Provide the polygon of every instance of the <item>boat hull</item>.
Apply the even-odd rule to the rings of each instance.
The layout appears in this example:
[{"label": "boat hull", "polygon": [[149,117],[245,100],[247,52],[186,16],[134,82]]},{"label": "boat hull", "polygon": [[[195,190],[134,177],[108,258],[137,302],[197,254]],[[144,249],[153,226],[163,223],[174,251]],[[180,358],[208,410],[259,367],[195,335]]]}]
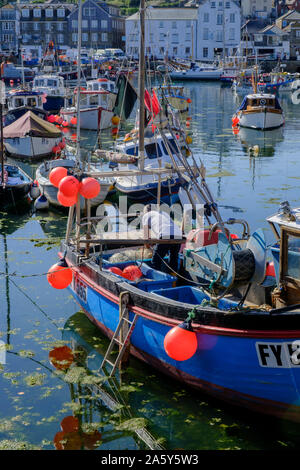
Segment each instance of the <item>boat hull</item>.
[{"label": "boat hull", "polygon": [[274,129],[280,127],[284,124],[284,118],[283,113],[266,111],[266,110],[255,112],[248,112],[242,111],[237,114],[239,121],[239,126],[244,127],[258,129]]},{"label": "boat hull", "polygon": [[[94,130],[98,131],[110,128],[112,124],[111,120],[113,116],[113,112],[108,110],[101,107],[95,107],[97,108],[80,109],[80,128],[87,130]],[[77,127],[71,123],[71,120],[76,114],[75,108],[73,111],[67,111],[63,109],[60,112],[61,117],[68,122],[70,127]]]},{"label": "boat hull", "polygon": [[[172,302],[162,305],[155,299],[150,302],[145,299],[142,304],[135,301],[140,289],[133,289],[125,282],[114,283],[115,292],[108,287],[112,284],[106,279],[99,283],[99,276],[91,275],[89,266],[85,264],[84,268],[73,268],[73,281],[70,288],[73,295],[91,321],[95,323],[100,330],[110,337],[116,329],[119,319],[119,300],[118,291],[129,291],[131,301],[129,308],[131,320],[134,314],[138,314],[138,319],[131,337],[131,353],[143,361],[175,379],[225,401],[255,411],[298,422],[300,421],[300,399],[298,390],[300,385],[300,367],[298,363],[299,347],[293,352],[293,344],[299,344],[300,330],[293,330],[232,328],[216,324],[198,323],[194,325],[198,343],[197,350],[193,357],[185,361],[175,361],[166,354],[164,347],[164,338],[171,328],[181,323],[178,316],[187,317],[188,305],[183,303],[182,310],[177,311],[178,317],[168,316],[167,312]],[[74,266],[74,259],[70,259],[66,258]],[[293,353],[296,360],[293,365]]]},{"label": "boat hull", "polygon": [[[138,186],[121,184],[118,180],[118,178],[115,186],[118,191],[122,194],[137,202],[150,202],[154,200],[156,201],[158,196],[158,183],[150,183]],[[160,196],[162,202],[171,203],[176,202],[178,195],[179,190],[182,185],[182,181],[177,179],[170,181],[170,186],[168,181],[161,181]]]},{"label": "boat hull", "polygon": [[14,138],[8,138],[4,139],[4,143],[6,152],[11,156],[15,158],[33,160],[38,160],[44,158],[53,156],[53,147],[57,146],[61,140],[61,138],[46,138],[34,137],[26,136],[28,137]]}]

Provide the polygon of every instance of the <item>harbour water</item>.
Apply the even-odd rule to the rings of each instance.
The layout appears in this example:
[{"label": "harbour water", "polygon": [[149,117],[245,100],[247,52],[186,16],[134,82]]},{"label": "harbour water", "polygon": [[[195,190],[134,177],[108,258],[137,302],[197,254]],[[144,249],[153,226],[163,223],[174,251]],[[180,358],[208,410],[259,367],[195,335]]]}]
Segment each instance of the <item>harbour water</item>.
[{"label": "harbour water", "polygon": [[[67,449],[84,448],[110,450],[141,449],[147,448],[134,431],[145,426],[157,442],[166,449],[199,450],[276,450],[297,449],[299,445],[299,425],[254,414],[232,407],[189,389],[159,374],[132,358],[129,368],[123,376],[121,389],[123,406],[111,411],[103,402],[97,391],[91,392],[91,386],[98,382],[93,373],[100,367],[102,355],[109,343],[85,317],[68,291],[53,290],[47,282],[46,274],[50,266],[56,262],[60,237],[65,235],[66,215],[53,210],[33,213],[32,207],[23,211],[0,214],[1,253],[0,272],[0,340],[7,345],[6,356],[0,365],[0,449],[54,449],[59,446],[55,437],[61,430],[61,421],[68,416],[77,416],[80,423],[81,437],[75,432],[68,438]],[[186,85],[191,101],[191,130],[193,134],[193,147],[207,167],[207,181],[219,205],[223,218],[234,217],[247,219],[252,229],[263,227],[268,240],[273,240],[264,218],[276,212],[281,201],[288,200],[291,205],[300,205],[299,191],[300,175],[299,151],[300,131],[300,105],[293,104],[289,97],[280,99],[285,115],[285,127],[269,132],[242,130],[235,135],[231,126],[231,118],[239,103],[229,88],[213,83],[192,83]],[[55,369],[49,361],[49,350],[71,343],[78,352],[72,375]],[[83,133],[83,146],[88,149],[94,148],[97,136],[94,132]],[[90,434],[98,430],[94,444],[91,438],[82,442],[82,432]],[[109,131],[101,136],[105,145],[109,145],[110,135]],[[35,167],[26,166],[33,176]]]}]

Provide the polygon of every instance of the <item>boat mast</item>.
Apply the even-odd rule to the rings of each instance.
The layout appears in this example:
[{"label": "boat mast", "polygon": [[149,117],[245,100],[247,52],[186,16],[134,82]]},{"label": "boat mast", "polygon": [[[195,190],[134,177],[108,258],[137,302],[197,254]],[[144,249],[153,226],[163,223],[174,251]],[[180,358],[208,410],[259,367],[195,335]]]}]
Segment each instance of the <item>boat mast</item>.
[{"label": "boat mast", "polygon": [[0,148],[1,156],[1,167],[2,177],[1,179],[2,187],[5,187],[5,183],[4,172],[5,169],[4,164],[4,149],[3,128],[3,106],[5,98],[5,86],[3,81],[2,83],[2,65],[0,68],[0,131],[1,133],[0,138],[0,142],[1,150]]},{"label": "boat mast", "polygon": [[77,115],[77,131],[76,129],[77,134],[76,143],[77,141],[76,150],[76,154],[78,161],[80,158],[80,94],[81,72],[81,48],[82,36],[81,32],[82,18],[82,0],[79,0],[78,5],[79,10],[78,11],[78,36],[77,65],[77,93],[76,97]]},{"label": "boat mast", "polygon": [[145,49],[144,45],[145,41],[145,0],[141,0],[140,7],[140,38],[139,61],[139,101],[140,99],[139,113],[139,168],[144,171],[144,137],[145,115],[145,106],[144,102],[145,88],[145,55],[144,57]]}]

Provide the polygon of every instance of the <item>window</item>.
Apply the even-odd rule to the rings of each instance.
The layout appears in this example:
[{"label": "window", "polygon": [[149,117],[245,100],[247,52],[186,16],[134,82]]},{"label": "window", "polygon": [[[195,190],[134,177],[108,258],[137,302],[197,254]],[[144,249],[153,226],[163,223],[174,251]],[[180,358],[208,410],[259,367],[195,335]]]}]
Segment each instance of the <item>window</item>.
[{"label": "window", "polygon": [[191,33],[189,32],[188,31],[185,35],[185,39],[186,41],[190,41],[191,39]]},{"label": "window", "polygon": [[34,23],[33,26],[34,31],[39,31],[40,27],[40,23]]},{"label": "window", "polygon": [[82,33],[82,40],[83,42],[87,42],[88,40],[88,33]]},{"label": "window", "polygon": [[186,22],[186,27],[189,28],[191,27],[191,22],[192,21],[188,20]]},{"label": "window", "polygon": [[230,16],[230,23],[235,23],[235,13],[231,13]]},{"label": "window", "polygon": [[300,30],[296,30],[298,31],[295,31],[297,39],[298,38],[300,37]]},{"label": "window", "polygon": [[3,30],[5,31],[9,30],[14,29],[14,23],[12,22],[3,22]]},{"label": "window", "polygon": [[64,27],[63,23],[58,23],[57,26],[57,31],[63,31]]},{"label": "window", "polygon": [[29,9],[22,9],[22,17],[24,17],[29,18],[30,14],[29,16]]},{"label": "window", "polygon": [[49,22],[50,23],[46,22],[45,25],[45,29],[46,31],[50,31],[52,28],[52,24]]},{"label": "window", "polygon": [[203,33],[203,40],[208,40],[209,38],[209,32],[208,28],[204,28]]},{"label": "window", "polygon": [[215,8],[216,6],[216,5],[215,1],[212,1],[211,4],[211,8]]},{"label": "window", "polygon": [[218,29],[217,34],[216,41],[218,42],[222,42],[223,40],[223,31],[219,30]]},{"label": "window", "polygon": [[59,44],[63,44],[64,42],[64,35],[62,34],[58,34],[57,39]]},{"label": "window", "polygon": [[83,28],[87,29],[88,27],[88,20],[82,20],[82,28]]},{"label": "window", "polygon": [[33,16],[36,18],[40,18],[41,16],[41,9],[39,8],[35,9],[33,11]]},{"label": "window", "polygon": [[61,8],[57,9],[57,17],[62,18],[66,17],[65,16],[65,10]]},{"label": "window", "polygon": [[223,14],[217,14],[217,25],[222,25],[223,23]]},{"label": "window", "polygon": [[186,47],[185,50],[185,54],[188,55],[189,55],[191,51],[190,47]]},{"label": "window", "polygon": [[91,28],[96,29],[98,28],[98,20],[92,20],[91,23]]},{"label": "window", "polygon": [[203,49],[203,57],[206,58],[208,57],[208,49],[209,48],[205,47]]},{"label": "window", "polygon": [[45,16],[48,18],[53,17],[53,9],[51,8],[49,8],[45,10]]},{"label": "window", "polygon": [[177,29],[177,22],[176,21],[172,21],[172,29]]},{"label": "window", "polygon": [[108,40],[108,34],[107,33],[103,33],[102,32],[101,37],[102,42],[107,42]]},{"label": "window", "polygon": [[78,21],[76,20],[72,20],[72,24],[71,22],[72,28],[76,28],[77,30],[78,26]]},{"label": "window", "polygon": [[76,33],[72,33],[72,42],[75,43],[78,41],[78,34]]},{"label": "window", "polygon": [[173,47],[173,54],[175,57],[178,53],[178,47]]},{"label": "window", "polygon": [[96,9],[94,8],[84,8],[83,11],[83,15],[88,17],[92,17],[96,16]]},{"label": "window", "polygon": [[229,40],[235,40],[235,30],[234,28],[230,28],[229,31]]},{"label": "window", "polygon": [[230,7],[230,1],[227,1],[225,5],[225,6],[228,10]]},{"label": "window", "polygon": [[163,28],[164,26],[164,22],[162,21],[160,22],[159,23],[159,28]]},{"label": "window", "polygon": [[152,159],[163,156],[159,145],[155,143],[153,143],[151,144],[145,145],[145,148],[146,154],[149,159]]},{"label": "window", "polygon": [[96,33],[92,33],[91,38],[92,42],[97,42],[98,40],[98,34]]},{"label": "window", "polygon": [[107,29],[108,27],[108,21],[106,20],[101,20],[101,29]]},{"label": "window", "polygon": [[172,43],[177,43],[179,42],[179,38],[177,32],[176,34],[172,34]]},{"label": "window", "polygon": [[160,41],[163,41],[165,37],[165,34],[164,33],[160,33],[159,38]]},{"label": "window", "polygon": [[203,17],[203,21],[204,23],[208,23],[209,21],[209,13],[207,12],[205,12]]}]

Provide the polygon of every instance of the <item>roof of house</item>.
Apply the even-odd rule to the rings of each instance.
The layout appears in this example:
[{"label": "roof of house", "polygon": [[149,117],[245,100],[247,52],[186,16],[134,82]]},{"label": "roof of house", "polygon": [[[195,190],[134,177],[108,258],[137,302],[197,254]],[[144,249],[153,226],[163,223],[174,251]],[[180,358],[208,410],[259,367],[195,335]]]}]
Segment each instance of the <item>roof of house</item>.
[{"label": "roof of house", "polygon": [[296,19],[300,19],[300,13],[298,11],[294,10],[290,10],[278,18],[277,19],[276,21],[280,21],[288,18],[290,20]]},{"label": "roof of house", "polygon": [[[145,14],[145,19],[158,20],[188,20],[197,19],[198,12],[198,8],[161,8],[147,7]],[[126,20],[138,20],[140,16],[138,11],[136,13],[127,18]]]}]

